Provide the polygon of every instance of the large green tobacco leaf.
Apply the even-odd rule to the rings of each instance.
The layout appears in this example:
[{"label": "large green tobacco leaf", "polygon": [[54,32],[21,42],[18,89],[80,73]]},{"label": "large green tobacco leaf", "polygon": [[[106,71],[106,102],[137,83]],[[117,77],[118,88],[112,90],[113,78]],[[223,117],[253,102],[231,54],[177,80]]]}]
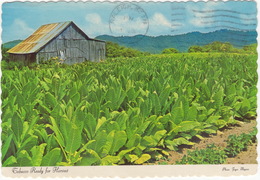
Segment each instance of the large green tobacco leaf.
[{"label": "large green tobacco leaf", "polygon": [[120,127],[118,123],[115,121],[110,121],[110,122],[106,124],[106,128],[107,132],[116,131],[120,131]]},{"label": "large green tobacco leaf", "polygon": [[221,116],[211,116],[205,121],[208,123],[212,124],[216,124],[218,120],[219,120]]},{"label": "large green tobacco leaf", "polygon": [[22,150],[25,150],[29,152],[33,146],[37,145],[38,136],[34,135],[27,135],[25,139],[24,137],[24,141],[23,141],[18,149],[18,152]]},{"label": "large green tobacco leaf", "polygon": [[4,167],[13,166],[17,163],[17,159],[13,156],[10,156],[8,159],[3,162],[2,166]]},{"label": "large green tobacco leaf", "polygon": [[165,88],[162,92],[159,97],[160,101],[161,106],[162,105],[165,105],[169,97],[169,95],[172,89],[168,86],[168,87]]},{"label": "large green tobacco leaf", "polygon": [[18,153],[17,162],[19,166],[33,166],[32,160],[30,156],[27,151],[23,150]]},{"label": "large green tobacco leaf", "polygon": [[87,134],[89,138],[89,139],[93,139],[93,137],[94,137],[97,124],[97,122],[93,115],[91,114],[87,114],[85,118],[85,128],[87,132]]},{"label": "large green tobacco leaf", "polygon": [[142,164],[152,158],[151,157],[149,154],[142,154],[142,156],[136,160],[135,161],[134,163],[137,164]]},{"label": "large green tobacco leaf", "polygon": [[193,145],[195,144],[189,141],[184,138],[181,137],[173,140],[166,140],[165,142],[168,149],[172,150],[176,150],[176,147],[180,145]]},{"label": "large green tobacco leaf", "polygon": [[157,142],[152,136],[147,136],[143,137],[143,138],[141,142],[141,145],[145,147],[154,147],[158,144],[158,140]]},{"label": "large green tobacco leaf", "polygon": [[141,140],[141,136],[138,134],[134,134],[133,136],[128,139],[126,146],[128,148],[136,147],[140,142]]},{"label": "large green tobacco leaf", "polygon": [[175,124],[179,124],[183,120],[184,116],[183,108],[179,107],[174,107],[176,108],[173,108],[172,112],[171,112],[173,117],[173,121]]},{"label": "large green tobacco leaf", "polygon": [[101,159],[98,154],[98,153],[91,149],[86,149],[86,151],[83,155],[82,153],[82,158],[77,164],[77,165],[86,166],[96,164],[100,164]]},{"label": "large green tobacco leaf", "polygon": [[78,92],[76,93],[72,96],[71,95],[71,99],[74,105],[76,105],[80,102],[80,98],[81,98],[79,93]]},{"label": "large green tobacco leaf", "polygon": [[198,116],[197,108],[194,106],[190,107],[189,108],[186,119],[188,120],[186,121],[197,121],[197,114]]},{"label": "large green tobacco leaf", "polygon": [[4,159],[7,152],[10,147],[11,142],[13,137],[13,134],[11,134],[5,141],[4,143],[3,141],[2,150],[2,161]]},{"label": "large green tobacco leaf", "polygon": [[76,123],[69,123],[66,125],[70,127],[69,128],[66,141],[65,140],[66,144],[65,149],[67,152],[74,153],[81,145],[81,136],[83,125],[83,123],[82,123],[78,125],[74,124]]},{"label": "large green tobacco leaf", "polygon": [[250,103],[248,99],[244,98],[242,102],[241,101],[241,106],[239,111],[242,116],[244,116],[251,108]]},{"label": "large green tobacco leaf", "polygon": [[[137,130],[137,133],[140,134],[146,134],[146,131],[151,123],[150,119],[148,120],[147,120],[143,123],[140,125],[139,126]],[[134,133],[134,131],[130,128],[127,127],[127,131],[129,129],[129,132],[130,132]],[[131,133],[129,133],[127,133],[129,134]]]},{"label": "large green tobacco leaf", "polygon": [[45,148],[47,144],[43,143],[45,144],[41,144],[40,146],[35,146],[31,149],[32,155],[32,165],[35,166],[40,166],[42,161],[43,156]]},{"label": "large green tobacco leaf", "polygon": [[120,151],[118,154],[118,157],[121,159],[129,153],[135,149],[135,147],[132,147],[132,148]]},{"label": "large green tobacco leaf", "polygon": [[127,135],[126,135],[125,131],[114,131],[114,130],[110,132],[107,137],[107,142],[104,148],[105,152],[109,154],[113,155],[125,144],[127,139]]},{"label": "large green tobacco leaf", "polygon": [[41,166],[56,166],[56,164],[60,161],[61,157],[61,152],[60,148],[56,148],[54,149],[53,149],[45,155],[42,159]]},{"label": "large green tobacco leaf", "polygon": [[200,123],[195,121],[185,121],[181,122],[179,125],[178,123],[178,127],[179,127],[177,131],[180,132],[184,132],[189,131],[193,129],[198,126],[200,126]]},{"label": "large green tobacco leaf", "polygon": [[53,148],[58,146],[58,145],[56,141],[54,136],[56,135],[52,134],[49,136],[48,137],[46,141],[47,145],[46,147],[46,151],[47,153],[50,152],[51,148],[52,150]]},{"label": "large green tobacco leaf", "polygon": [[92,114],[95,119],[98,119],[100,115],[100,103],[98,102],[94,102],[89,106],[88,111],[88,112]]},{"label": "large green tobacco leaf", "polygon": [[31,118],[31,120],[29,124],[29,128],[28,126],[27,131],[25,131],[25,133],[23,137],[27,134],[32,134],[33,130],[33,129],[35,125],[39,119],[39,118],[36,114],[34,117],[34,114]]},{"label": "large green tobacco leaf", "polygon": [[43,87],[46,92],[47,92],[51,89],[50,88],[46,82],[44,81],[40,81],[41,86]]},{"label": "large green tobacco leaf", "polygon": [[54,108],[57,104],[57,100],[56,99],[51,93],[47,92],[45,95],[45,101],[47,106],[50,107]]},{"label": "large green tobacco leaf", "polygon": [[18,104],[19,108],[23,107],[24,106],[26,101],[22,94],[20,93],[18,93],[18,96],[16,98],[16,103]]},{"label": "large green tobacco leaf", "polygon": [[101,165],[112,165],[118,162],[120,159],[118,156],[111,156],[109,155],[101,159]]},{"label": "large green tobacco leaf", "polygon": [[218,89],[218,93],[217,91],[216,94],[213,96],[214,102],[217,108],[218,108],[223,104],[223,100],[224,94],[222,86],[219,91]]},{"label": "large green tobacco leaf", "polygon": [[140,158],[136,155],[132,154],[127,154],[126,157],[127,160],[132,163],[138,159]]},{"label": "large green tobacco leaf", "polygon": [[60,145],[64,147],[65,146],[65,142],[63,141],[65,141],[60,129],[60,128],[56,122],[56,120],[52,117],[50,115],[50,121],[51,119],[52,126],[50,125],[46,125],[46,127],[50,127],[54,132],[56,136],[55,136],[57,141]]},{"label": "large green tobacco leaf", "polygon": [[141,145],[145,147],[156,147],[159,143],[162,138],[163,138],[167,131],[165,130],[159,130],[161,131],[157,131],[154,135],[146,136],[142,138]]},{"label": "large green tobacco leaf", "polygon": [[142,99],[142,103],[140,103],[139,108],[141,109],[141,113],[144,117],[148,117],[150,114],[152,110],[152,105],[149,100],[146,101]]},{"label": "large green tobacco leaf", "polygon": [[207,84],[207,79],[205,79],[201,85],[201,88],[203,95],[206,95],[206,98],[209,99],[211,98],[211,93],[209,88]]},{"label": "large green tobacco leaf", "polygon": [[126,95],[126,93],[120,88],[114,88],[113,86],[109,88],[105,97],[108,102],[110,102],[109,107],[112,110],[118,110],[124,99]]},{"label": "large green tobacco leaf", "polygon": [[22,120],[16,112],[14,115],[14,116],[11,121],[11,126],[13,133],[14,133],[16,138],[18,142],[20,142],[22,133],[23,131],[23,124]]},{"label": "large green tobacco leaf", "polygon": [[161,131],[157,131],[154,135],[153,138],[158,142],[163,138],[167,131],[165,130],[159,130]]},{"label": "large green tobacco leaf", "polygon": [[136,92],[134,88],[130,88],[127,92],[127,96],[129,101],[134,101],[138,96],[140,92],[139,90],[137,91]]},{"label": "large green tobacco leaf", "polygon": [[108,121],[105,117],[101,117],[103,118],[98,119],[95,131],[96,134],[100,129],[104,129],[103,128],[106,124]]},{"label": "large green tobacco leaf", "polygon": [[120,130],[123,130],[123,132],[126,128],[126,123],[129,118],[129,117],[126,113],[124,110],[123,113],[122,111],[116,119],[116,123],[117,122],[120,128]]},{"label": "large green tobacco leaf", "polygon": [[156,115],[160,115],[161,111],[161,104],[158,96],[156,92],[152,92],[154,93],[150,94],[149,98],[150,98],[152,103],[153,109],[154,114]]},{"label": "large green tobacco leaf", "polygon": [[103,131],[99,131],[95,137],[94,140],[94,142],[89,145],[88,148],[93,150],[99,154],[100,154],[101,157],[102,153],[102,152],[107,141],[107,134],[105,130],[101,130]]}]

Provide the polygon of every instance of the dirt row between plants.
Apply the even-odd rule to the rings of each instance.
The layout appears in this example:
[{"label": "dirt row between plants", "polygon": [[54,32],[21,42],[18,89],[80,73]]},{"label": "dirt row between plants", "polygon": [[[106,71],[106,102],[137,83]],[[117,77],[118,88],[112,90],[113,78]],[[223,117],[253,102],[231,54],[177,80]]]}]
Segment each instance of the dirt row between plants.
[{"label": "dirt row between plants", "polygon": [[[212,144],[214,144],[219,147],[226,147],[226,141],[230,135],[239,135],[243,133],[247,134],[251,132],[257,124],[256,120],[252,120],[248,122],[242,122],[238,125],[230,127],[223,129],[222,130],[217,132],[217,134],[207,136],[202,140],[197,140],[196,144],[190,147],[186,146],[184,146],[180,147],[178,151],[170,151],[169,154],[170,154],[167,160],[160,160],[152,164],[174,164],[177,162],[175,161],[180,161],[184,155],[186,155],[188,151],[192,151],[196,149],[203,149],[207,148],[207,145]],[[232,158],[227,158],[227,160],[225,164],[257,164],[257,146],[258,145],[254,144],[248,147],[247,151],[244,151],[238,154],[236,157]]]}]

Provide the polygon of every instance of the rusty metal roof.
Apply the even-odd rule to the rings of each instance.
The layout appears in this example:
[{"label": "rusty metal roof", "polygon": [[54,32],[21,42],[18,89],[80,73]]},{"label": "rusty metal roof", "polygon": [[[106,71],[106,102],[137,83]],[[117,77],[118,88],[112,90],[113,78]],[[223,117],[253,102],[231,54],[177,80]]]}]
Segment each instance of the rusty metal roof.
[{"label": "rusty metal roof", "polygon": [[26,39],[14,47],[7,51],[8,53],[19,54],[25,54],[38,52],[39,50],[53,39],[56,37],[72,23],[74,23],[71,21],[66,22],[56,23],[43,25],[39,28],[30,36]]}]

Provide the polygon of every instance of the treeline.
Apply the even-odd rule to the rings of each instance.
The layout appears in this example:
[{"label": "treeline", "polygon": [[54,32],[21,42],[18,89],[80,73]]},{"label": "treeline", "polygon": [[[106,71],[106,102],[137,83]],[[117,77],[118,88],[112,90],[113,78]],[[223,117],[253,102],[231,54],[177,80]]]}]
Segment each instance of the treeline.
[{"label": "treeline", "polygon": [[[227,42],[220,42],[216,41],[209,44],[202,46],[195,45],[190,47],[188,50],[188,53],[205,52],[217,52],[238,53],[248,53],[253,54],[257,53],[257,44],[253,44],[244,46],[240,49],[234,47],[231,43]],[[125,47],[113,42],[106,42],[106,56],[107,58],[126,57],[137,57],[149,55],[151,54],[148,52],[144,52],[131,48]],[[9,58],[9,54],[7,52],[9,49],[2,46],[2,60],[8,62]],[[179,53],[178,49],[172,48],[166,48],[160,53],[165,54]]]},{"label": "treeline", "polygon": [[[235,48],[231,43],[227,42],[222,42],[216,41],[209,44],[202,46],[196,45],[192,46],[188,49],[188,53],[205,52],[218,52],[237,53],[248,53],[252,54],[257,53],[257,44],[253,44],[244,46],[240,49],[239,48]],[[162,54],[167,54],[178,53],[180,52],[176,49],[172,48],[167,48],[162,51]]]},{"label": "treeline", "polygon": [[[257,53],[257,44],[246,45],[239,49],[240,48],[235,48],[231,43],[227,42],[222,42],[216,41],[209,44],[201,46],[197,45],[192,46],[188,49],[188,53],[194,53],[213,52],[217,52],[236,53],[248,53],[253,54]],[[128,48],[112,42],[107,42],[106,45],[106,57],[108,58],[123,57],[136,57],[143,56],[151,54],[147,52],[143,52],[132,48]],[[163,54],[167,54],[180,53],[180,51],[174,48],[166,48],[160,53]]]},{"label": "treeline", "polygon": [[244,46],[240,49],[239,48],[235,48],[231,43],[227,42],[222,42],[216,41],[209,44],[202,46],[195,45],[190,47],[188,50],[188,52],[222,52],[237,53],[241,53],[245,52],[256,53],[257,44],[253,44]]},{"label": "treeline", "polygon": [[111,42],[106,42],[106,56],[107,58],[124,57],[136,57],[149,55],[150,53],[147,52],[143,52],[132,48],[128,48],[123,46],[120,46],[119,44]]}]

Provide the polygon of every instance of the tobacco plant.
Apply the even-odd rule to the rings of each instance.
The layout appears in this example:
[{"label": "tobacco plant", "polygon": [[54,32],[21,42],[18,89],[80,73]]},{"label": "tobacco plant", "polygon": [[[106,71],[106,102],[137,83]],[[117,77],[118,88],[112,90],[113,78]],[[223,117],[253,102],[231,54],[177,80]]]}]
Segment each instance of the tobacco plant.
[{"label": "tobacco plant", "polygon": [[179,145],[192,145],[192,137],[202,138],[202,133],[213,134],[220,128],[234,124],[241,120],[254,119],[256,115],[256,85],[257,79],[255,55],[228,55],[214,54],[210,55],[180,54],[178,55],[152,55],[147,57],[110,59],[100,63],[85,63],[68,66],[40,66],[35,69],[25,67],[21,69],[7,70],[2,70],[2,166],[51,166],[62,165],[66,166],[85,165],[143,164],[159,157],[168,155],[168,150],[177,150]]}]

